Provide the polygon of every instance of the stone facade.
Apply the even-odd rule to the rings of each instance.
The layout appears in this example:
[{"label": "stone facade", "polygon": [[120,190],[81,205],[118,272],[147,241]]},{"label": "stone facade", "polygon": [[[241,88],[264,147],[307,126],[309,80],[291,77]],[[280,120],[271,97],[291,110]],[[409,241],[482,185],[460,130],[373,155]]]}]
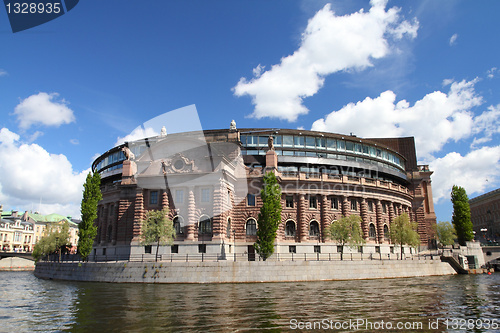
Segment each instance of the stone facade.
[{"label": "stone facade", "polygon": [[103,200],[99,203],[97,224],[98,232],[94,249],[94,255],[142,255],[148,249],[140,245],[140,222],[147,210],[169,207],[169,218],[173,220],[177,230],[175,246],[162,248],[159,253],[168,254],[233,253],[246,254],[252,260],[257,220],[261,205],[260,192],[263,174],[270,171],[276,174],[282,190],[282,222],[278,231],[276,253],[290,253],[337,252],[336,244],[324,237],[324,229],[342,216],[354,214],[361,216],[363,235],[367,242],[361,251],[366,252],[396,253],[400,249],[391,245],[388,236],[392,220],[401,213],[407,213],[413,221],[417,222],[423,248],[432,247],[434,236],[432,232],[436,219],[432,202],[431,173],[427,166],[417,166],[413,138],[377,139],[366,139],[329,133],[279,129],[233,129],[171,134],[126,144],[136,159],[125,159],[120,145],[100,156],[94,163],[93,170],[101,173]]},{"label": "stone facade", "polygon": [[471,218],[473,225],[473,229],[475,233],[475,239],[479,240],[483,243],[496,243],[500,241],[500,189],[495,190],[484,194],[475,198],[469,200],[471,212]]}]

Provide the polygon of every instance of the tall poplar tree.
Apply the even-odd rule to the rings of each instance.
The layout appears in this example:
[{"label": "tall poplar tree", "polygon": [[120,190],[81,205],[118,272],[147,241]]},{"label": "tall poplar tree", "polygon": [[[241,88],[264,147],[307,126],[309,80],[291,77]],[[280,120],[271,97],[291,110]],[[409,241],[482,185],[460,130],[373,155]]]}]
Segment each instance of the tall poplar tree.
[{"label": "tall poplar tree", "polygon": [[263,187],[261,190],[261,197],[263,203],[258,216],[258,221],[257,240],[254,245],[257,252],[262,258],[264,261],[274,253],[274,244],[276,237],[278,228],[281,221],[281,213],[282,209],[281,202],[281,190],[275,175],[273,172],[269,172],[263,176]]},{"label": "tall poplar tree", "polygon": [[473,226],[471,220],[471,216],[470,207],[465,189],[461,187],[454,185],[452,188],[451,196],[451,200],[453,204],[453,209],[452,222],[457,234],[459,244],[465,246],[467,241],[472,241],[474,238],[473,230]]},{"label": "tall poplar tree", "polygon": [[100,189],[101,178],[99,173],[95,172],[92,176],[90,171],[86,178],[86,182],[84,184],[83,198],[81,204],[81,216],[82,220],[79,225],[79,229],[78,252],[83,260],[87,260],[89,255],[91,252],[95,238],[97,234],[97,226],[93,224],[97,217],[97,210],[98,202],[102,199],[102,195]]}]

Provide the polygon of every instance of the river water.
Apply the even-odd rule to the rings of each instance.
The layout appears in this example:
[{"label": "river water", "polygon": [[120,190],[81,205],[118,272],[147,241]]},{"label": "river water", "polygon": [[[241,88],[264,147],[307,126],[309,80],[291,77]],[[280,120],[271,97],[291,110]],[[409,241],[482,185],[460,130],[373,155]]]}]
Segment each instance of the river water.
[{"label": "river water", "polygon": [[246,332],[332,331],[359,332],[500,332],[500,274],[432,277],[375,280],[290,283],[233,284],[125,284],[68,282],[36,279],[32,272],[0,272],[0,332]]}]

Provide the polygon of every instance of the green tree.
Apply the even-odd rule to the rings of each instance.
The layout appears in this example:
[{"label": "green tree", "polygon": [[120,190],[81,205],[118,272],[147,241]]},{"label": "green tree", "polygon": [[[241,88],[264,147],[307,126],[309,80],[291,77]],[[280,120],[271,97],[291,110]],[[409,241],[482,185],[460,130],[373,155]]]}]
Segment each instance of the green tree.
[{"label": "green tree", "polygon": [[44,234],[34,246],[32,255],[36,261],[45,256],[56,253],[61,253],[63,249],[70,246],[70,241],[69,224],[66,220],[62,225],[58,226],[53,226],[49,225],[44,232]]},{"label": "green tree", "polygon": [[257,235],[257,240],[254,245],[257,252],[262,258],[264,261],[274,253],[274,244],[278,228],[281,221],[281,213],[282,209],[281,204],[281,190],[275,175],[273,172],[269,172],[263,176],[263,187],[261,190],[262,206],[259,213],[257,222],[258,226]]},{"label": "green tree", "polygon": [[456,231],[459,244],[465,246],[467,241],[474,240],[473,227],[471,220],[471,215],[470,208],[467,195],[465,189],[461,187],[454,185],[452,189],[451,196],[451,200],[453,204],[453,209],[452,222],[454,227]]},{"label": "green tree", "polygon": [[455,229],[451,223],[447,221],[445,222],[440,221],[436,225],[436,232],[439,243],[440,243],[445,246],[448,245],[452,245],[454,244],[456,239],[457,239],[457,235]]},{"label": "green tree", "polygon": [[156,243],[156,262],[158,259],[158,251],[160,245],[171,245],[176,234],[175,229],[171,220],[167,218],[168,213],[168,209],[164,208],[163,210],[151,210],[146,212],[145,219],[141,221],[141,245],[151,245]]},{"label": "green tree", "polygon": [[344,245],[358,246],[364,243],[365,241],[362,234],[361,225],[362,220],[360,216],[356,215],[351,215],[348,217],[342,216],[339,220],[334,222],[326,228],[325,233],[325,237],[334,240],[341,245],[341,260],[343,260]]},{"label": "green tree", "polygon": [[[420,244],[420,237],[417,231],[417,222],[411,222],[409,217],[405,212],[399,216],[395,218],[391,224],[390,231],[390,239],[393,244],[400,245],[401,249],[401,255],[403,252],[403,245],[408,245],[415,248]],[[403,256],[400,258],[403,259]]]},{"label": "green tree", "polygon": [[83,198],[81,204],[81,214],[82,220],[79,225],[79,229],[78,252],[83,260],[86,261],[92,249],[97,232],[97,227],[94,223],[97,217],[97,210],[98,202],[103,198],[100,189],[100,185],[101,181],[100,174],[96,172],[92,176],[90,172],[86,177],[86,181],[84,184]]}]

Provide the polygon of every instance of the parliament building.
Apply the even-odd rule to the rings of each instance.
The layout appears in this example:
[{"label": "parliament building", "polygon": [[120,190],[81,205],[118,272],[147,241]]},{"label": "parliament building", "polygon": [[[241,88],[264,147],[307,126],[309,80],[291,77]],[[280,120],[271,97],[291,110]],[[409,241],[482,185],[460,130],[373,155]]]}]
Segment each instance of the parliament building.
[{"label": "parliament building", "polygon": [[371,139],[325,132],[288,129],[237,129],[233,120],[229,129],[213,130],[167,134],[165,130],[158,136],[126,143],[112,148],[94,161],[92,170],[101,174],[101,189],[103,197],[98,206],[97,231],[93,256],[118,256],[126,258],[151,253],[151,248],[140,244],[141,222],[147,210],[160,210],[167,206],[176,231],[175,244],[161,247],[159,253],[168,257],[205,254],[231,259],[233,255],[254,260],[258,216],[262,202],[260,196],[263,175],[267,172],[274,172],[281,186],[282,219],[276,239],[275,253],[282,254],[336,253],[340,250],[335,242],[324,237],[326,228],[343,216],[358,215],[362,218],[361,226],[366,244],[352,251],[368,253],[397,253],[401,250],[390,242],[389,233],[392,219],[405,212],[417,223],[421,242],[420,249],[432,248],[435,244],[433,230],[436,220],[433,204],[430,170],[427,165],[417,165],[414,137]]}]

